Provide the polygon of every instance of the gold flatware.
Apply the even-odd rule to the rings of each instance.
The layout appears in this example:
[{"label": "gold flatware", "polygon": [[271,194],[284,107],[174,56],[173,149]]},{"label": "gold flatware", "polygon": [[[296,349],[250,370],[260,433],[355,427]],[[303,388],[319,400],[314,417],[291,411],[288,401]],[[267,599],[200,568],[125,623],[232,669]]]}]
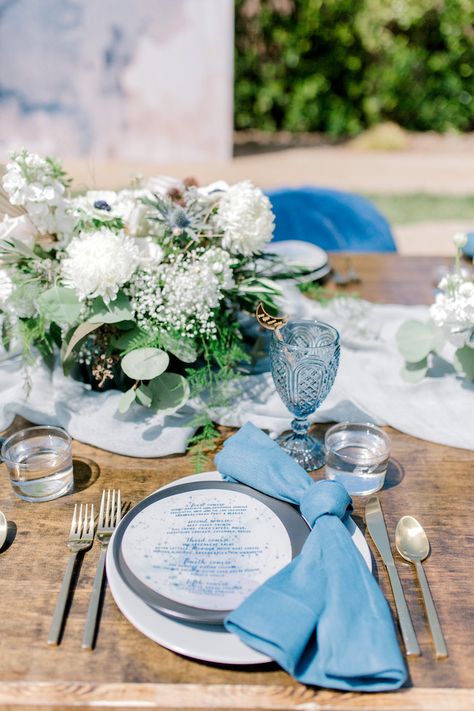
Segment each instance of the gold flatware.
[{"label": "gold flatware", "polygon": [[90,505],[90,512],[88,504],[79,506],[75,504],[67,546],[71,552],[69,557],[67,566],[53,616],[48,638],[48,644],[53,645],[59,644],[64,617],[72,579],[74,568],[78,554],[91,548],[94,536],[94,506]]},{"label": "gold flatware", "polygon": [[116,527],[121,519],[122,508],[121,503],[121,494],[120,490],[112,490],[103,491],[102,495],[96,536],[101,545],[101,550],[88,609],[82,644],[82,648],[89,650],[93,649],[99,608],[103,585],[106,553],[109,541]]},{"label": "gold flatware", "polygon": [[381,506],[378,497],[371,497],[366,504],[365,513],[366,524],[370,534],[386,568],[392,589],[397,610],[399,622],[407,656],[419,656],[421,652],[398,574],[393,557]]},{"label": "gold flatware", "polygon": [[404,516],[398,522],[395,535],[397,550],[404,559],[414,564],[422,592],[437,659],[448,657],[448,652],[425,572],[421,563],[430,554],[430,546],[428,538],[420,523],[412,516]]},{"label": "gold flatware", "polygon": [[8,530],[8,525],[7,520],[5,516],[1,510],[0,512],[0,549],[2,548],[5,542],[7,536]]}]

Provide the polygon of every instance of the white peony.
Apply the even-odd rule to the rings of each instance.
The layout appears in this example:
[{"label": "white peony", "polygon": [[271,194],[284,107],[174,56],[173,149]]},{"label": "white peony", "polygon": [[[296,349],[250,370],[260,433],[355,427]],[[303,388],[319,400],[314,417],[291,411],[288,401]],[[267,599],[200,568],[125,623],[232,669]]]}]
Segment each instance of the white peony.
[{"label": "white peony", "polygon": [[126,189],[119,192],[117,198],[117,203],[114,209],[124,222],[127,232],[131,235],[137,237],[143,237],[149,235],[151,231],[151,224],[148,218],[150,209],[147,205],[143,203],[143,198],[153,199],[153,194],[145,190],[136,190]]},{"label": "white peony", "polygon": [[66,250],[67,256],[62,260],[61,269],[63,283],[75,290],[81,300],[101,296],[107,303],[115,298],[119,289],[129,280],[139,263],[139,251],[134,239],[127,236],[122,232],[116,233],[108,229],[104,228],[95,232],[83,233],[72,239]]},{"label": "white peony", "polygon": [[161,247],[149,237],[135,238],[135,243],[137,246],[139,254],[139,267],[153,267],[159,265],[163,258],[164,253]]},{"label": "white peony", "polygon": [[16,217],[11,217],[6,214],[0,224],[0,240],[8,240],[13,238],[29,247],[33,247],[38,231],[27,214]]},{"label": "white peony", "polygon": [[262,250],[265,244],[271,240],[274,228],[274,217],[269,199],[249,181],[243,181],[231,187],[223,194],[219,204],[217,216],[217,224],[223,232],[222,246],[233,254],[249,256]]}]

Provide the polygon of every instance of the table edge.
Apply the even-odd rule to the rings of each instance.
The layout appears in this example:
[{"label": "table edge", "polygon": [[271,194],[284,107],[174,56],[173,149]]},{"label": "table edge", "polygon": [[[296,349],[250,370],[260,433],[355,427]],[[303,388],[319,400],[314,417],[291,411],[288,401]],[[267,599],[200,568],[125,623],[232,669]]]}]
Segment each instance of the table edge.
[{"label": "table edge", "polygon": [[0,682],[0,706],[11,708],[47,707],[52,708],[111,708],[130,709],[138,708],[181,709],[301,709],[305,711],[343,711],[355,709],[368,711],[382,709],[393,711],[430,711],[434,708],[456,711],[471,711],[474,707],[474,689],[440,688],[419,688],[403,689],[396,692],[375,694],[351,692],[340,692],[322,689],[313,689],[303,686],[223,684],[115,683],[92,684],[74,681],[53,682],[31,681],[15,682]]}]

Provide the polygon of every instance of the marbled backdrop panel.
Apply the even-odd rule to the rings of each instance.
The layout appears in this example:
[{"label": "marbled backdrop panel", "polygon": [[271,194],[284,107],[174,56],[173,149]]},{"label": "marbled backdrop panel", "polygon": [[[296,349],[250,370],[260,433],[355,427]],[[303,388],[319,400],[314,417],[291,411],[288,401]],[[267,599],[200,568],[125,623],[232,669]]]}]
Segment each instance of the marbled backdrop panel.
[{"label": "marbled backdrop panel", "polygon": [[25,146],[37,151],[70,157],[91,155],[97,158],[163,162],[220,160],[230,157],[232,141],[233,0],[0,0],[0,158],[4,159],[7,149]]}]

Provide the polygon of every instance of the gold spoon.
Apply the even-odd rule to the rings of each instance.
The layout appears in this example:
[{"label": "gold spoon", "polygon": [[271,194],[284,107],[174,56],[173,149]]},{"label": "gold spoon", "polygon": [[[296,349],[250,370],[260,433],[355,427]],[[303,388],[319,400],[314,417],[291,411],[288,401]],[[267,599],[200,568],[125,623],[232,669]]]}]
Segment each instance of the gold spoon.
[{"label": "gold spoon", "polygon": [[0,511],[0,549],[2,548],[5,542],[7,536],[8,530],[8,526],[6,518],[2,511]]},{"label": "gold spoon", "polygon": [[397,524],[395,535],[396,547],[401,556],[415,565],[416,570],[423,596],[429,624],[437,658],[443,658],[448,656],[446,645],[425,573],[421,562],[429,555],[430,547],[428,537],[419,522],[413,516],[403,516]]}]

